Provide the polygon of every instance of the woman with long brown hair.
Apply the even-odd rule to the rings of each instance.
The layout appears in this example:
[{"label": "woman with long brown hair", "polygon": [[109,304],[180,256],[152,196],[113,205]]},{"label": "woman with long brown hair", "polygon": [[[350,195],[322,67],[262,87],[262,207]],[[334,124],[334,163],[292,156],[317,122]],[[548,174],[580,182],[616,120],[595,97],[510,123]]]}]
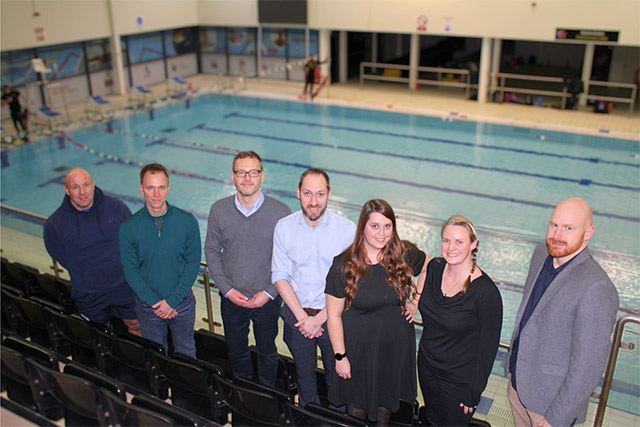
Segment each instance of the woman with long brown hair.
[{"label": "woman with long brown hair", "polygon": [[337,406],[347,405],[347,414],[370,421],[377,421],[378,425],[387,425],[391,414],[399,409],[399,398],[416,398],[416,379],[415,332],[412,322],[414,316],[405,308],[416,292],[411,276],[424,276],[427,256],[413,245],[400,240],[397,232],[395,215],[390,205],[382,199],[367,201],[362,208],[353,244],[335,259],[327,277],[326,286],[328,332],[336,359],[335,371],[329,392],[329,400]]},{"label": "woman with long brown hair", "polygon": [[430,424],[440,426],[467,426],[480,400],[480,396],[486,385],[498,347],[502,321],[502,301],[499,291],[490,277],[477,267],[476,262],[479,241],[475,227],[467,218],[456,215],[449,218],[442,227],[442,257],[433,258],[428,264],[426,280],[423,287],[419,289],[419,308],[424,324],[418,355],[418,370],[421,387]]}]

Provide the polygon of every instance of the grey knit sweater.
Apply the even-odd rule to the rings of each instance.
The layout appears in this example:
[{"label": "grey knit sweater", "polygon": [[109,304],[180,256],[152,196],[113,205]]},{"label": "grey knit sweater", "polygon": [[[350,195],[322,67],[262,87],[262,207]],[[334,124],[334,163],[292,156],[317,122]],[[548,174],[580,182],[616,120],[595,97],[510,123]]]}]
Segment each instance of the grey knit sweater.
[{"label": "grey knit sweater", "polygon": [[222,295],[226,295],[231,289],[235,289],[251,299],[256,292],[265,291],[272,297],[277,297],[277,290],[271,282],[271,262],[274,228],[278,221],[291,213],[290,208],[282,202],[265,195],[265,201],[258,210],[247,218],[235,206],[234,195],[219,200],[213,204],[210,210],[205,247],[206,260],[211,274]]}]

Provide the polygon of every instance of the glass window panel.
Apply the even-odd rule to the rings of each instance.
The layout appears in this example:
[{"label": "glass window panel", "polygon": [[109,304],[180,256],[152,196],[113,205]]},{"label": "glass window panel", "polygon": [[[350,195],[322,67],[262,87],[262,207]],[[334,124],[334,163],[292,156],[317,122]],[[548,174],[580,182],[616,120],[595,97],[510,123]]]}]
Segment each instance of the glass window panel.
[{"label": "glass window panel", "polygon": [[89,67],[89,72],[94,72],[111,69],[112,67],[111,61],[110,44],[108,39],[103,39],[86,42],[85,46],[87,55],[87,60]]}]

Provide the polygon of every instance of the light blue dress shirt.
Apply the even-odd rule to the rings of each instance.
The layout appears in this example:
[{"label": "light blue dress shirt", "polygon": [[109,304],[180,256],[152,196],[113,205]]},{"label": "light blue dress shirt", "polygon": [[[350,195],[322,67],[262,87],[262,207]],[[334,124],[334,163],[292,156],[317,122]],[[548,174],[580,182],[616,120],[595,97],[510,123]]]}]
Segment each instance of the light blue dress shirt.
[{"label": "light blue dress shirt", "polygon": [[303,308],[323,309],[326,305],[325,294],[326,277],[335,256],[343,252],[353,241],[355,234],[356,227],[353,222],[341,216],[327,210],[324,215],[320,224],[313,228],[306,223],[302,211],[300,210],[282,219],[277,223],[274,233],[274,238],[272,262],[272,280],[274,284],[279,280],[288,280]]},{"label": "light blue dress shirt", "polygon": [[237,192],[234,199],[236,208],[246,217],[250,216],[258,210],[262,205],[265,199],[264,195],[260,189],[259,197],[257,200],[248,210],[243,207],[240,203]]}]

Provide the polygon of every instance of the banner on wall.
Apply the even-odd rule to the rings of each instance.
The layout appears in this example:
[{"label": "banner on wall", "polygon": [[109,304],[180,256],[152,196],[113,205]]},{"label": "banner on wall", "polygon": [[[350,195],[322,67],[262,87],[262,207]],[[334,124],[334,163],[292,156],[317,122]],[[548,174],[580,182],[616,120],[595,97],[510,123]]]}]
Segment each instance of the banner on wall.
[{"label": "banner on wall", "polygon": [[68,46],[64,45],[56,49],[48,50],[38,50],[38,56],[46,61],[48,67],[54,71],[55,75],[47,75],[47,79],[51,80],[58,78],[63,78],[75,76],[84,73],[85,69],[84,64],[84,52],[81,45],[76,45]]},{"label": "banner on wall", "polygon": [[200,31],[200,44],[201,52],[214,53],[226,53],[226,33],[224,28],[217,28],[215,29],[204,29]]},{"label": "banner on wall", "polygon": [[24,51],[20,52],[13,52],[10,54],[2,54],[2,67],[1,80],[3,84],[7,84],[14,87],[22,86],[34,82],[38,80],[37,74],[32,69],[31,62],[30,62],[33,57],[32,51]]},{"label": "banner on wall", "polygon": [[164,32],[164,40],[166,56],[171,57],[191,53],[195,53],[197,45],[196,41],[197,33],[195,30],[187,29],[178,29],[176,30]]},{"label": "banner on wall", "polygon": [[235,28],[228,28],[228,48],[230,54],[238,54],[247,55],[256,53],[256,49],[255,30]]},{"label": "banner on wall", "polygon": [[141,37],[130,37],[127,39],[128,55],[130,63],[133,64],[163,59],[163,50],[161,33],[152,33],[154,34]]},{"label": "banner on wall", "polygon": [[[306,57],[306,53],[305,42],[306,42],[305,31],[301,30],[291,30],[289,33],[289,58],[302,58]],[[310,31],[309,40],[309,55],[318,55],[318,30],[314,30]]]},{"label": "banner on wall", "polygon": [[562,29],[556,29],[556,39],[561,40],[570,40],[591,41],[618,42],[619,32],[615,31],[584,30]]},{"label": "banner on wall", "polygon": [[262,30],[262,54],[266,56],[286,56],[287,40],[287,31],[284,29],[271,29],[267,28]]}]

